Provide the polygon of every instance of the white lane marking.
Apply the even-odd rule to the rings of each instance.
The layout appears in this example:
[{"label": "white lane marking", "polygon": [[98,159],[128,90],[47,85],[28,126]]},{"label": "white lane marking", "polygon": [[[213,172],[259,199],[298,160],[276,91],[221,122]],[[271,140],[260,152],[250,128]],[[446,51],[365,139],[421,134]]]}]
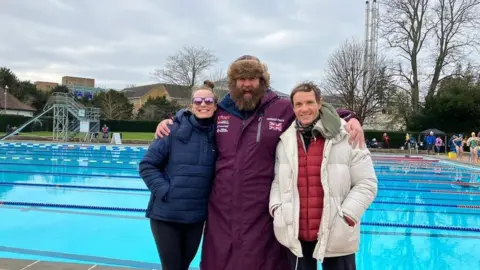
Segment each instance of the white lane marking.
[{"label": "white lane marking", "polygon": [[94,269],[97,265],[93,265],[92,267],[88,268],[88,270]]},{"label": "white lane marking", "polygon": [[41,261],[39,260],[38,260],[34,262],[19,270],[24,270],[30,267],[39,262]]}]

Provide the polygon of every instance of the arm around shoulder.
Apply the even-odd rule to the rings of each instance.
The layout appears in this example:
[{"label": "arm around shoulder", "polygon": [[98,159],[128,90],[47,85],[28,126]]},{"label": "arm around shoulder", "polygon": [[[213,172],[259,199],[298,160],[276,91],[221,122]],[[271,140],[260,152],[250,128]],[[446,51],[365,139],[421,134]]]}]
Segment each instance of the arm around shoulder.
[{"label": "arm around shoulder", "polygon": [[359,121],[360,125],[362,125],[359,118],[358,117],[355,112],[350,110],[337,108],[336,110],[340,117],[341,118],[348,122],[352,119],[355,119]]},{"label": "arm around shoulder", "polygon": [[350,167],[350,174],[352,187],[342,205],[343,212],[349,217],[352,218],[355,223],[359,223],[362,216],[366,210],[373,202],[377,194],[378,187],[377,186],[378,182],[370,152],[368,149],[361,149],[355,148],[351,150]]}]

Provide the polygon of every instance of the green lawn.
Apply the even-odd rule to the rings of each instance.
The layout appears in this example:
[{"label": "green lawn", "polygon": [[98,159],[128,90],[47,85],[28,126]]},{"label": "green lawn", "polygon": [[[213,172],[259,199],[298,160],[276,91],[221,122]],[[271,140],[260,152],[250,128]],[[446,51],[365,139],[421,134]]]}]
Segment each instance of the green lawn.
[{"label": "green lawn", "polygon": [[[122,133],[122,140],[142,140],[149,141],[153,140],[155,134],[151,133],[133,132],[119,132]],[[52,132],[40,131],[42,132],[20,132],[19,136],[20,135],[27,136],[51,137],[52,137]],[[76,138],[85,138],[85,133],[83,133],[77,134]],[[1,136],[5,135],[5,133],[0,133]],[[101,138],[101,134],[99,134],[100,139]]]}]

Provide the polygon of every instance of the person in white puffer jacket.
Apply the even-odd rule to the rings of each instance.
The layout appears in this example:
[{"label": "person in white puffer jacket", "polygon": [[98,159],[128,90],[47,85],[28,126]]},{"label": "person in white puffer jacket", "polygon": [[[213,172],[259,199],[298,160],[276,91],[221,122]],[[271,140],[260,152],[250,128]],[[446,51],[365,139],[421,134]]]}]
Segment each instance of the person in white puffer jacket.
[{"label": "person in white puffer jacket", "polygon": [[343,127],[344,123],[332,106],[322,102],[319,88],[314,83],[303,83],[294,88],[290,97],[297,119],[281,136],[276,151],[275,177],[271,188],[269,210],[274,219],[273,223],[275,236],[280,243],[289,249],[289,261],[292,270],[317,270],[317,260],[322,262],[323,270],[356,270],[355,255],[359,247],[361,217],[374,200],[377,193],[377,179],[369,150],[352,148],[348,141],[349,137]]}]

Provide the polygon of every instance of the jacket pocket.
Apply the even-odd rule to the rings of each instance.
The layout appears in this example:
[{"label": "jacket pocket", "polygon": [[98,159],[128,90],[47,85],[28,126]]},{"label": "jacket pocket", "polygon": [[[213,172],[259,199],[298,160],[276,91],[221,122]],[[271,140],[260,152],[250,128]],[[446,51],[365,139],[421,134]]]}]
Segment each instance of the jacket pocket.
[{"label": "jacket pocket", "polygon": [[289,247],[288,234],[287,225],[284,220],[282,209],[282,205],[278,206],[274,212],[273,224],[275,237],[279,243],[286,247]]},{"label": "jacket pocket", "polygon": [[337,213],[333,222],[328,239],[326,250],[329,255],[351,253],[355,253],[358,249],[360,232],[359,228],[361,224],[357,224],[353,227],[350,227],[344,219]]},{"label": "jacket pocket", "polygon": [[162,200],[160,201],[165,201],[165,202],[170,200],[172,192],[173,192],[174,188],[174,187],[169,186],[167,189],[166,193],[165,194],[162,198],[157,198],[160,199]]}]

